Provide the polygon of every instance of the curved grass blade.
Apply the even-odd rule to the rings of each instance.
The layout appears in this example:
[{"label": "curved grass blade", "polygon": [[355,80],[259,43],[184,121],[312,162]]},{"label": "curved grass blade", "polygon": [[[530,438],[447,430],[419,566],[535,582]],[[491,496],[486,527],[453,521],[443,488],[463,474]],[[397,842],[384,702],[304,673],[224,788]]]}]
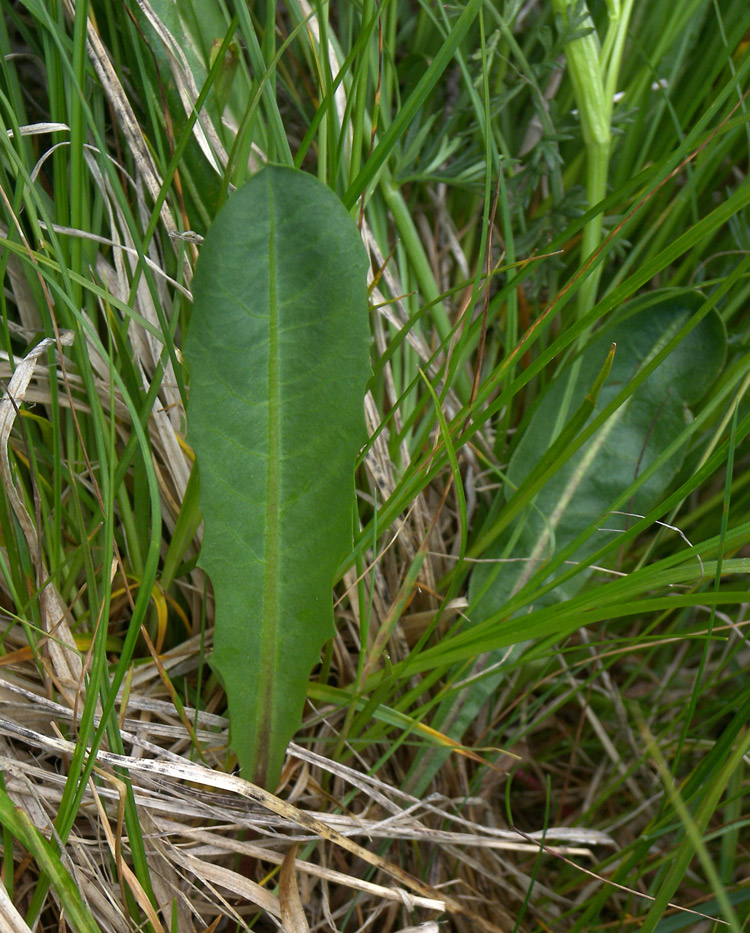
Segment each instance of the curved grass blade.
[{"label": "curved grass blade", "polygon": [[60,854],[56,847],[45,838],[33,824],[25,811],[15,806],[4,788],[0,786],[0,824],[18,839],[31,854],[44,873],[51,881],[63,907],[68,920],[79,933],[99,933],[100,929],[94,920],[75,881],[65,868]]}]

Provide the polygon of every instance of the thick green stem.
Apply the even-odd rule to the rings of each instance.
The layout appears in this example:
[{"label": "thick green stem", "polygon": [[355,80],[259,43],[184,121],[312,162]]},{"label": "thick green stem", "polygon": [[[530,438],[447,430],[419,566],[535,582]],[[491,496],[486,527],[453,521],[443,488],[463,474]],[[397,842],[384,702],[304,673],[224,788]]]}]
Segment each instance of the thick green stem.
[{"label": "thick green stem", "polygon": [[[603,49],[601,49],[593,20],[587,10],[583,22],[578,25],[578,29],[590,29],[585,35],[572,39],[566,46],[567,67],[578,107],[587,160],[587,198],[590,209],[606,198],[612,140],[611,125],[613,102],[626,31],[633,0],[627,0],[622,9],[618,0],[608,0],[610,21]],[[596,303],[602,268],[600,263],[592,269],[582,283],[577,296],[576,315],[580,320]],[[581,262],[586,262],[602,244],[603,218],[601,211],[589,221],[582,233]],[[564,423],[573,386],[578,375],[578,363],[574,363],[554,433],[558,433]],[[569,0],[553,0],[553,6],[568,24],[569,11],[575,5]],[[587,339],[588,329],[579,337],[579,346],[583,346]]]},{"label": "thick green stem", "polygon": [[[569,42],[566,47],[567,67],[578,107],[582,133],[587,154],[587,196],[590,208],[606,197],[607,181],[611,143],[611,97],[607,98],[602,72],[599,43],[592,19],[588,13],[581,27],[592,31]],[[597,268],[592,271],[583,283],[578,294],[577,311],[579,318],[595,303],[601,269]],[[582,259],[588,258],[600,245],[604,217],[600,213],[590,221],[584,229],[582,240]],[[567,0],[553,0],[553,7],[567,22],[572,3]]]}]

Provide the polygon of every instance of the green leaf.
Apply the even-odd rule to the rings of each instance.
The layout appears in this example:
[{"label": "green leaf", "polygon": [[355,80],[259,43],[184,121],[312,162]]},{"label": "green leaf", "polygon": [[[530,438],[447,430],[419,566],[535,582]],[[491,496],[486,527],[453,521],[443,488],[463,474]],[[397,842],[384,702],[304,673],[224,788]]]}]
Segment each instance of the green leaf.
[{"label": "green leaf", "polygon": [[351,550],[355,456],[365,438],[362,399],[370,372],[366,282],[367,257],[354,222],[332,192],[310,176],[292,169],[268,166],[231,197],[204,240],[194,282],[194,309],[185,351],[191,370],[189,433],[199,468],[205,534],[200,563],[212,579],[216,603],[213,665],[228,692],[232,744],[245,776],[267,787],[277,782],[286,746],[299,725],[309,674],[333,628],[331,592],[336,569]]},{"label": "green leaf", "polygon": [[[636,301],[615,323],[599,332],[576,361],[554,378],[543,393],[508,466],[505,485],[469,554],[482,560],[471,573],[468,616],[475,625],[499,613],[507,602],[526,586],[535,611],[573,597],[592,572],[586,559],[618,531],[635,523],[638,519],[612,513],[595,530],[589,526],[611,508],[644,515],[661,500],[684,460],[684,447],[657,464],[657,459],[679,437],[692,418],[687,404],[700,400],[720,372],[726,353],[726,336],[721,318],[714,310],[701,319],[669,355],[639,384],[638,375],[705,303],[701,295],[689,294]],[[431,724],[456,740],[460,739],[503,676],[502,665],[489,675],[482,673],[503,662],[514,664],[529,643],[521,636],[510,651],[493,651],[479,656],[470,673],[473,678],[458,696],[447,697]],[[546,583],[544,565],[583,534],[586,538],[569,557],[582,568],[576,575],[537,598],[533,593]],[[420,793],[447,755],[432,751],[416,766],[409,790]],[[632,382],[633,392],[584,443],[580,443],[586,427]],[[656,467],[649,477],[645,475],[651,465]],[[612,344],[617,346],[611,361]]]},{"label": "green leaf", "polygon": [[[592,522],[612,508],[644,515],[660,500],[682,464],[685,449],[678,451],[641,483],[645,471],[683,431],[692,418],[687,405],[698,401],[717,377],[725,359],[726,337],[720,316],[714,310],[704,317],[590,438],[572,454],[532,501],[526,494],[527,479],[547,456],[563,414],[570,370],[563,371],[547,387],[510,462],[498,517],[518,500],[527,500],[525,515],[515,527],[503,533],[483,556],[492,558],[513,557],[528,558],[519,564],[479,564],[472,574],[470,597],[475,621],[496,612],[554,554],[573,542]],[[599,394],[591,420],[627,386],[704,303],[702,296],[687,294],[627,313],[596,337],[582,353],[568,407],[572,410],[583,402],[614,342],[617,348],[609,378]],[[570,559],[581,562],[602,544],[603,536],[617,532],[595,531]],[[556,601],[578,590],[589,571],[583,571],[567,583],[563,591],[553,591],[544,601]],[[626,528],[634,519],[613,515],[606,520],[607,527]],[[631,484],[637,485],[626,503],[616,505]]]}]

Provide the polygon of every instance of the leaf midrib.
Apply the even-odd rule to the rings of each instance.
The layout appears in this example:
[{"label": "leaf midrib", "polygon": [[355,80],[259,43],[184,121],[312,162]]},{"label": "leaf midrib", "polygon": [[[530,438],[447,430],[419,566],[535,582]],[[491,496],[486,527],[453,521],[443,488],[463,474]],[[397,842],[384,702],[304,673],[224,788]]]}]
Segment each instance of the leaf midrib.
[{"label": "leaf midrib", "polygon": [[[279,339],[278,300],[276,288],[275,214],[274,210],[273,189],[269,184],[268,309],[268,374],[267,483],[265,529],[265,548],[261,651],[262,655],[258,710],[272,710],[274,672],[276,668],[276,628],[278,617],[278,577],[280,542],[279,514],[280,458]],[[269,748],[267,744],[269,729],[262,714],[256,720],[256,732],[261,741],[258,743],[259,753],[256,765],[256,779],[261,781],[267,771]]]}]

